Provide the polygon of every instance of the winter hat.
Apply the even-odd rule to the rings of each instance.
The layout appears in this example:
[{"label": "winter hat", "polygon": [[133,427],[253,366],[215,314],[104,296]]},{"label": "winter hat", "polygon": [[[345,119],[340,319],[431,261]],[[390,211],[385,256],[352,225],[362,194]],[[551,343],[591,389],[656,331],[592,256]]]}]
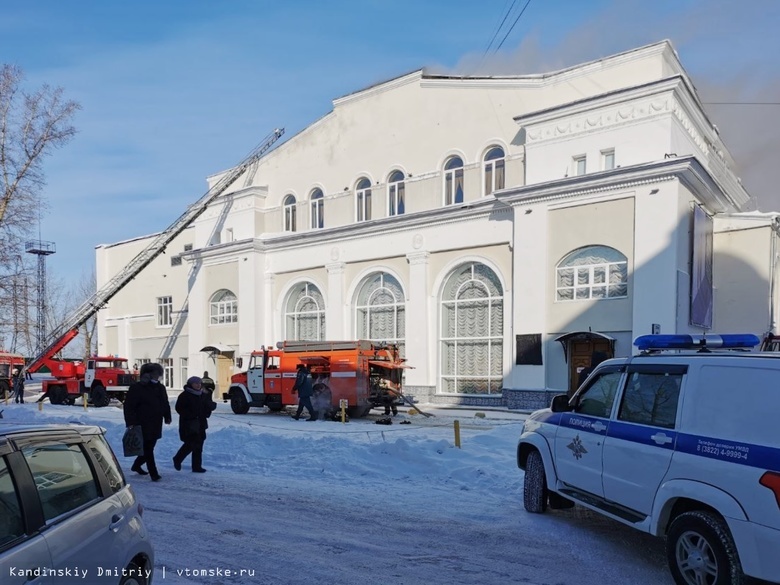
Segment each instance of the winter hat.
[{"label": "winter hat", "polygon": [[161,365],[157,363],[144,363],[141,367],[140,372],[141,377],[146,374],[151,377],[152,375],[156,374],[161,377],[165,373]]},{"label": "winter hat", "polygon": [[187,385],[191,387],[195,385],[196,384],[201,384],[202,386],[202,380],[201,378],[196,376],[191,376],[187,381]]}]

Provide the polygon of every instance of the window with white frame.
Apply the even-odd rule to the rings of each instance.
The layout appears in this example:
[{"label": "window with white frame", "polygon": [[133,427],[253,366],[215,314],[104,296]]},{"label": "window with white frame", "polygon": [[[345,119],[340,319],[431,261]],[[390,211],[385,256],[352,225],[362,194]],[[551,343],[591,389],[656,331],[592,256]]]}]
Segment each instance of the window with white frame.
[{"label": "window with white frame", "polygon": [[573,173],[577,176],[586,174],[586,155],[581,155],[573,157]]},{"label": "window with white frame", "polygon": [[283,203],[284,231],[289,232],[296,232],[296,201],[294,195],[288,195],[284,198]]},{"label": "window with white frame", "polygon": [[160,358],[159,362],[163,369],[163,384],[168,388],[173,388],[173,373],[174,369],[173,364],[173,358]]},{"label": "window with white frame", "polygon": [[180,375],[181,387],[183,387],[189,378],[188,373],[188,358],[180,358]]},{"label": "window with white frame", "polygon": [[213,294],[210,301],[210,324],[214,325],[232,323],[238,322],[238,309],[237,298],[234,293],[226,289],[222,289]]},{"label": "window with white frame", "polygon": [[448,159],[444,168],[444,204],[448,205],[460,203],[464,201],[464,168],[463,160],[459,157],[455,156]]},{"label": "window with white frame", "polygon": [[325,339],[325,307],[323,295],[315,284],[308,282],[299,284],[290,291],[285,306],[285,339],[292,340],[309,340],[313,341]]},{"label": "window with white frame", "polygon": [[472,394],[492,394],[501,393],[503,378],[503,345],[504,295],[502,286],[494,271],[482,263],[469,263],[460,266],[451,273],[445,283],[441,294],[440,367],[441,391],[445,393]]},{"label": "window with white frame", "polygon": [[389,208],[388,210],[389,216],[401,215],[405,213],[405,189],[404,176],[403,172],[396,170],[389,175],[388,180],[388,198]]},{"label": "window with white frame", "polygon": [[370,180],[364,177],[357,182],[356,189],[356,206],[357,204],[356,217],[358,222],[363,221],[371,220],[371,184]]},{"label": "window with white frame", "polygon": [[615,153],[614,149],[609,149],[601,152],[602,166],[602,170],[611,170],[615,168]]},{"label": "window with white frame", "polygon": [[495,146],[489,149],[485,155],[483,162],[484,188],[484,195],[486,196],[505,187],[505,154],[503,148]]},{"label": "window with white frame", "polygon": [[356,338],[397,344],[402,355],[404,355],[405,335],[405,303],[403,290],[398,280],[384,271],[367,277],[360,286],[355,307],[356,315]]},{"label": "window with white frame", "polygon": [[622,298],[627,296],[627,259],[623,254],[613,248],[605,246],[588,246],[574,251],[567,255],[558,265],[556,269],[556,301],[568,301],[594,299],[607,299]]},{"label": "window with white frame", "polygon": [[321,189],[314,189],[311,194],[310,198],[311,212],[311,229],[322,229],[324,226],[324,196]]},{"label": "window with white frame", "polygon": [[157,326],[172,326],[172,296],[157,297]]}]

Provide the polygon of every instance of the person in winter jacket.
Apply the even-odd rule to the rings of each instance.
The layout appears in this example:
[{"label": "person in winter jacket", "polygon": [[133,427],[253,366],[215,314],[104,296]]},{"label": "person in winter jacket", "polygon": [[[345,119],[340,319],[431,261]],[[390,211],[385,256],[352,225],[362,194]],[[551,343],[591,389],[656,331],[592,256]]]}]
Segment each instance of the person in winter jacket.
[{"label": "person in winter jacket", "polygon": [[191,454],[192,472],[201,473],[207,471],[202,466],[202,452],[208,426],[207,420],[217,405],[211,398],[211,394],[203,386],[201,378],[193,376],[188,379],[183,391],[177,398],[175,409],[179,416],[179,436],[183,444],[173,458],[173,463],[176,470],[181,470],[184,459]]},{"label": "person in winter jacket", "polygon": [[213,379],[208,376],[208,371],[204,371],[202,378],[202,387],[205,392],[214,392],[216,388],[215,383]]},{"label": "person in winter jacket", "polygon": [[317,415],[313,407],[311,400],[313,393],[313,386],[312,377],[310,371],[306,365],[301,363],[297,367],[296,379],[293,388],[293,392],[297,391],[299,396],[299,402],[297,412],[293,418],[298,421],[305,406],[309,414],[308,421],[312,421],[317,420]]},{"label": "person in winter jacket", "polygon": [[15,403],[24,403],[24,394],[25,380],[20,374],[20,369],[14,368],[12,374],[13,378],[13,383],[12,390],[13,388],[14,399]]},{"label": "person in winter jacket", "polygon": [[[124,419],[127,427],[141,425],[143,436],[143,455],[137,457],[130,470],[143,475],[150,475],[152,481],[159,481],[161,477],[158,472],[155,460],[154,451],[156,443],[162,436],[162,423],[170,424],[172,420],[171,411],[166,388],[159,380],[163,373],[163,367],[157,363],[146,363],[141,366],[139,380],[130,385],[124,401]],[[148,471],[141,468],[146,463]]]}]

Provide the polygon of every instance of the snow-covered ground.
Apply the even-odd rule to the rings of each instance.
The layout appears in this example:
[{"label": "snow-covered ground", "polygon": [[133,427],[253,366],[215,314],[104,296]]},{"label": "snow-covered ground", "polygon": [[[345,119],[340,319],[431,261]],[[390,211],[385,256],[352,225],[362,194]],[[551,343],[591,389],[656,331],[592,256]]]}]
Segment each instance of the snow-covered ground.
[{"label": "snow-covered ground", "polygon": [[[516,466],[515,447],[524,416],[514,413],[484,411],[485,418],[476,417],[474,411],[433,410],[433,419],[401,412],[390,427],[375,424],[379,414],[347,423],[295,421],[285,413],[273,414],[253,409],[248,415],[235,415],[221,402],[212,417],[204,454],[205,474],[191,474],[188,459],[180,472],[173,470],[171,458],[179,446],[176,422],[166,428],[156,450],[162,481],[154,483],[129,471],[132,460],[121,457],[121,438],[125,427],[120,407],[98,409],[44,404],[42,412],[30,402],[24,405],[0,405],[5,420],[31,422],[79,422],[103,426],[131,484],[147,509],[144,515],[156,552],[155,583],[177,585],[206,584],[481,584],[580,585],[584,583],[647,585],[672,584],[661,541],[580,508],[537,515],[525,513],[522,503],[522,473]],[[458,419],[461,427],[461,449],[454,446],[453,421]]]}]

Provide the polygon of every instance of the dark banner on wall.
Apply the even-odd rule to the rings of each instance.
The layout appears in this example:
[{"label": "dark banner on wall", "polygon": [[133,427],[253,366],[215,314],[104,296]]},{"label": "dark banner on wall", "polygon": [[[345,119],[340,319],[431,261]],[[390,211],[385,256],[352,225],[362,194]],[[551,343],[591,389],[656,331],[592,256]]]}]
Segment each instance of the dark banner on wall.
[{"label": "dark banner on wall", "polygon": [[697,327],[708,329],[712,328],[713,306],[713,220],[700,206],[695,205],[693,211],[692,254],[691,283],[690,324]]},{"label": "dark banner on wall", "polygon": [[542,349],[541,334],[521,334],[516,336],[516,365],[543,365],[542,356]]}]

